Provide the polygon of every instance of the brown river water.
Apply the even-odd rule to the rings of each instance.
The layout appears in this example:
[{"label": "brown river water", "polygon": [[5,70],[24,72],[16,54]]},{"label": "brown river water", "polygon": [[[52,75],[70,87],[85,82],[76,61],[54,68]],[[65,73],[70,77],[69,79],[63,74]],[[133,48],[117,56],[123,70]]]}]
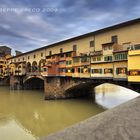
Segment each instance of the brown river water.
[{"label": "brown river water", "polygon": [[43,91],[31,90],[21,90],[11,91],[8,87],[4,87],[0,86],[0,140],[36,140],[40,137],[43,137],[55,132],[61,130],[74,124],[89,118],[106,110],[103,108],[111,108],[138,96],[140,95],[135,92],[115,85],[109,84],[104,84],[95,88],[96,94],[95,98],[96,100],[94,103],[93,99],[77,99],[59,100],[55,100],[47,101],[43,100]]}]

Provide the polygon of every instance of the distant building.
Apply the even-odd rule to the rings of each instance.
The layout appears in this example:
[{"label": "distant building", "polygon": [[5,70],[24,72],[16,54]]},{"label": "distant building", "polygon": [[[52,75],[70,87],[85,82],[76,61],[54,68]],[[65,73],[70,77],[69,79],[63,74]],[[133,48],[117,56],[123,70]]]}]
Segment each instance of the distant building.
[{"label": "distant building", "polygon": [[11,48],[10,48],[6,46],[0,46],[0,78],[4,78],[2,77],[7,76],[8,71],[7,66],[7,60],[6,59],[11,57]]},{"label": "distant building", "polygon": [[11,55],[11,48],[10,48],[6,46],[0,46],[0,56],[3,57],[7,55]]}]

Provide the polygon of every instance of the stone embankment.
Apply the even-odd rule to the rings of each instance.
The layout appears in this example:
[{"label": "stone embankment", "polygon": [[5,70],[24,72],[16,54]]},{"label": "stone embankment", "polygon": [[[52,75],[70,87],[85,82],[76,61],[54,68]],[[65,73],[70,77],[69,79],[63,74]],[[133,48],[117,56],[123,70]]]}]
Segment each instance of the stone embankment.
[{"label": "stone embankment", "polygon": [[82,122],[65,129],[64,130],[48,136],[48,137],[41,138],[41,140],[140,140],[140,96],[136,98],[127,102],[112,109],[106,111],[102,113],[88,119]]}]

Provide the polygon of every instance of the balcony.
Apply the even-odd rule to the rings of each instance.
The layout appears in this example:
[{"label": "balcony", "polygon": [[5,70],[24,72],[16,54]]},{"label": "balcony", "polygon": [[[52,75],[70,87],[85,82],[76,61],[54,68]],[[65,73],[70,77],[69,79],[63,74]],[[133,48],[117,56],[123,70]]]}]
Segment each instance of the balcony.
[{"label": "balcony", "polygon": [[134,44],[133,46],[130,42],[128,43],[124,43],[123,45],[115,44],[113,46],[113,53],[122,52],[126,52],[130,50],[134,50],[135,48]]},{"label": "balcony", "polygon": [[59,64],[59,68],[65,68],[66,66],[65,62],[64,64]]},{"label": "balcony", "polygon": [[77,53],[78,52],[74,51],[72,53],[72,57],[76,57]]},{"label": "balcony", "polygon": [[76,72],[74,72],[73,74],[72,72],[72,77],[76,77],[76,78],[80,77],[80,73]]},{"label": "balcony", "polygon": [[59,56],[55,56],[53,57],[52,57],[51,61],[54,62],[58,62],[59,60]]},{"label": "balcony", "polygon": [[52,57],[50,56],[46,56],[46,61],[52,61]]},{"label": "balcony", "polygon": [[51,67],[52,66],[52,62],[51,61],[47,61],[45,65],[48,67]]},{"label": "balcony", "polygon": [[66,59],[67,61],[72,60],[72,57],[66,57]]},{"label": "balcony", "polygon": [[90,52],[90,56],[101,56],[103,53],[102,49],[101,51],[98,51]]},{"label": "balcony", "polygon": [[75,67],[77,67],[81,65],[81,63],[79,62],[73,62],[72,66]]},{"label": "balcony", "polygon": [[61,55],[60,53],[59,60],[59,61],[63,61],[66,60],[66,54],[62,53]]},{"label": "balcony", "polygon": [[71,77],[72,75],[72,73],[66,73],[66,77],[67,76]]},{"label": "balcony", "polygon": [[60,72],[59,75],[63,77],[67,75],[66,74],[65,72]]},{"label": "balcony", "polygon": [[90,73],[80,73],[80,78],[89,78],[90,77]]},{"label": "balcony", "polygon": [[44,77],[47,76],[48,76],[48,72],[44,71],[39,74]]}]

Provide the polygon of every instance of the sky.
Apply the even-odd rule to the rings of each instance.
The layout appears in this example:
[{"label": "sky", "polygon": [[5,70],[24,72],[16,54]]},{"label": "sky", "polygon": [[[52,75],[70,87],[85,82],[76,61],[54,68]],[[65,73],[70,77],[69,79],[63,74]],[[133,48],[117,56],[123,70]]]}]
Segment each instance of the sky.
[{"label": "sky", "polygon": [[26,52],[38,48],[45,46],[52,43],[56,42],[76,36],[97,30],[106,27],[122,22],[134,19],[140,17],[140,0],[59,0],[55,1],[51,0],[0,0],[0,45],[6,45],[10,47],[14,50],[18,50],[24,52]]}]

